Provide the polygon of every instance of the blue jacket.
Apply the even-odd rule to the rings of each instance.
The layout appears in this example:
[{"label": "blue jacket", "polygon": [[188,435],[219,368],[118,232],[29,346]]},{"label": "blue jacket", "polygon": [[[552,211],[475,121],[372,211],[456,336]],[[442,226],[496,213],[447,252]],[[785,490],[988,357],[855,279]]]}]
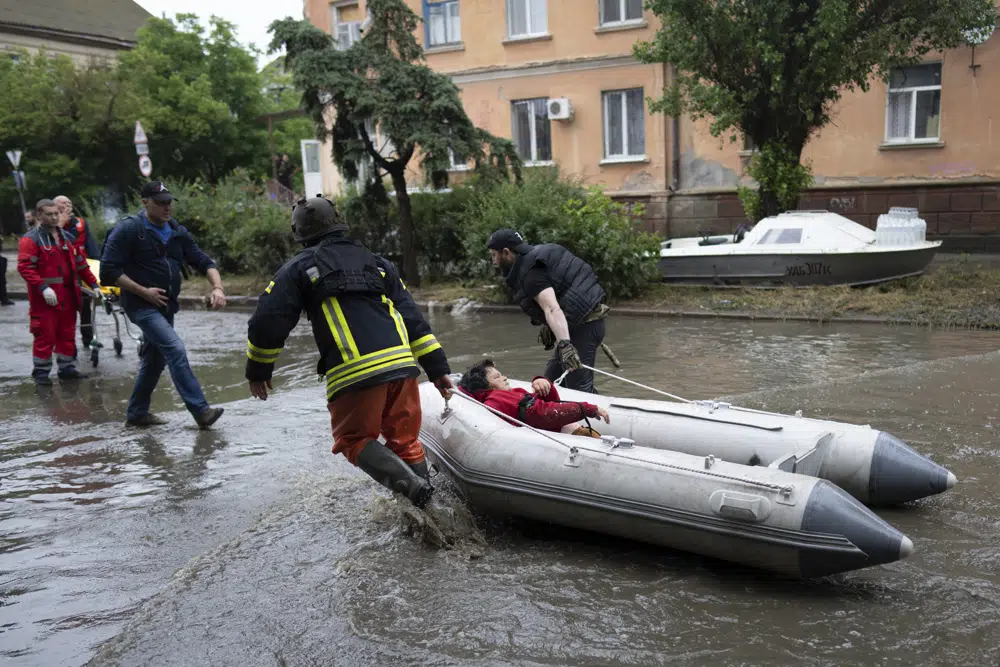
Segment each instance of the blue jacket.
[{"label": "blue jacket", "polygon": [[[120,276],[125,275],[144,287],[157,287],[165,290],[169,300],[168,313],[173,314],[179,310],[178,296],[180,291],[182,274],[182,264],[185,262],[203,275],[217,264],[200,249],[187,229],[172,219],[168,223],[173,230],[166,247],[157,234],[145,227],[144,212],[123,218],[109,233],[101,259],[100,278],[101,285],[114,286]],[[123,289],[121,293],[121,304],[127,315],[144,308],[156,308],[151,303]]]}]

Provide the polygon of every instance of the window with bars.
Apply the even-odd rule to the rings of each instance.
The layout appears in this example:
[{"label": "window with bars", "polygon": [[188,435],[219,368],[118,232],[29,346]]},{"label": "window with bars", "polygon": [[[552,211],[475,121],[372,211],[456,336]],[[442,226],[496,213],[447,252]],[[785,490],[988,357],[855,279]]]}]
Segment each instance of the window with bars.
[{"label": "window with bars", "polygon": [[430,47],[461,43],[461,31],[459,7],[459,0],[451,0],[444,2],[425,2],[424,6],[425,12],[426,45]]},{"label": "window with bars", "polygon": [[547,107],[548,98],[534,98],[536,99],[521,100],[512,102],[512,130],[513,140],[519,155],[525,163],[542,163],[551,162],[552,158],[550,122],[548,118]]},{"label": "window with bars", "polygon": [[643,88],[603,92],[604,142],[604,156],[606,160],[624,159],[645,157],[645,114]]},{"label": "window with bars", "polygon": [[643,17],[643,0],[599,0],[600,4],[600,21],[602,26],[640,22]]},{"label": "window with bars", "polygon": [[886,125],[885,138],[887,143],[903,143],[936,142],[940,136],[941,63],[934,63],[894,69],[891,73],[886,108]]},{"label": "window with bars", "polygon": [[518,38],[535,36],[547,34],[547,0],[507,0],[507,25],[509,38]]}]

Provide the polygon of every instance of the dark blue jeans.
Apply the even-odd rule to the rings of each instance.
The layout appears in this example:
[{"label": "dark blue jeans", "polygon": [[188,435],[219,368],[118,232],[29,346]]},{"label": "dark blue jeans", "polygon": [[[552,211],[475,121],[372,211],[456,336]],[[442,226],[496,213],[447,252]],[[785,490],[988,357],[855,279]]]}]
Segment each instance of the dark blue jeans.
[{"label": "dark blue jeans", "polygon": [[127,410],[127,419],[135,419],[148,413],[152,393],[165,367],[169,368],[170,375],[175,387],[188,410],[196,417],[209,407],[199,383],[188,361],[186,349],[173,327],[173,316],[151,308],[143,308],[131,314],[130,318],[142,331],[144,340],[140,367]]}]

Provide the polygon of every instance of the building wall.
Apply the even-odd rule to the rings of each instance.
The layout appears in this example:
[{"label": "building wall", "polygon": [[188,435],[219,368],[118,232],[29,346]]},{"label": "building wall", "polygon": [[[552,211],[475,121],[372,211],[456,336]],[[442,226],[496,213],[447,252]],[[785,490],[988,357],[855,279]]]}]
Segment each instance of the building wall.
[{"label": "building wall", "polygon": [[[988,42],[976,48],[975,61],[979,67],[974,75],[970,67],[972,48],[966,47],[928,56],[927,62],[942,62],[940,141],[934,144],[885,145],[887,85],[881,81],[874,81],[868,93],[847,91],[834,110],[832,123],[810,139],[802,158],[812,162],[816,186],[867,186],[886,183],[916,183],[977,177],[1000,178],[1000,138],[993,140],[992,116],[1000,106],[1000,36],[994,35]],[[741,145],[710,136],[707,122],[695,122],[686,118],[681,121],[681,150],[680,183],[682,191],[693,192],[707,188],[734,187],[741,181],[746,155],[740,156]]]},{"label": "building wall", "polygon": [[12,55],[23,49],[35,54],[43,47],[49,54],[69,56],[75,63],[82,65],[95,60],[106,62],[117,58],[120,50],[116,49],[68,42],[62,42],[25,35],[6,33],[0,33],[0,52]]}]

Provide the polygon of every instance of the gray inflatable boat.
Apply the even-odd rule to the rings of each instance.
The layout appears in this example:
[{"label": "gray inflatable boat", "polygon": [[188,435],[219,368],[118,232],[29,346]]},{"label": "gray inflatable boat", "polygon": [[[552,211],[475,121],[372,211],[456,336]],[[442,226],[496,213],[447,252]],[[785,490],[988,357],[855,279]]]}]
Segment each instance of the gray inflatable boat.
[{"label": "gray inflatable boat", "polygon": [[431,461],[453,480],[455,486],[471,505],[491,514],[518,516],[620,536],[792,576],[816,577],[888,563],[907,557],[913,551],[912,541],[830,481],[765,466],[750,466],[725,461],[712,456],[697,456],[653,447],[609,434],[600,439],[536,431],[501,418],[481,404],[465,396],[452,398],[447,408],[438,391],[428,382],[420,385],[423,416],[421,439]]},{"label": "gray inflatable boat", "polygon": [[[676,402],[622,398],[591,394],[560,388],[560,396],[566,401],[585,401],[599,405],[610,411],[611,423],[598,429],[603,433],[632,439],[649,447],[667,449],[699,456],[711,455],[729,462],[771,467],[830,480],[867,505],[890,506],[942,493],[957,484],[956,476],[889,433],[861,425],[753,410],[715,401]],[[529,383],[512,381],[510,386],[530,389]]]}]

